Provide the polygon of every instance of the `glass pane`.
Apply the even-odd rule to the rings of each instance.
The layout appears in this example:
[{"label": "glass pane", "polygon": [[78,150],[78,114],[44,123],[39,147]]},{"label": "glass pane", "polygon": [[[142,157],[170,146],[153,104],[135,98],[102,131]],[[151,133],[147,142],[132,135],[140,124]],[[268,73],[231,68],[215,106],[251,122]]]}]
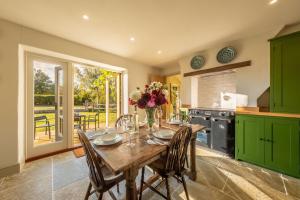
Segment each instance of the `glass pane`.
[{"label": "glass pane", "polygon": [[63,130],[62,126],[63,120],[63,109],[62,105],[63,99],[63,87],[64,89],[63,71],[60,65],[39,61],[33,61],[34,93],[34,145],[38,145],[47,144],[59,141],[61,141],[63,136]]},{"label": "glass pane", "polygon": [[[117,78],[117,73],[112,72],[96,67],[88,66],[80,64],[74,64],[74,131],[74,145],[79,144],[77,132],[78,129],[95,130],[106,127],[106,120],[111,123],[108,125],[114,125],[116,118],[116,112],[117,94],[116,90]],[[107,119],[106,115],[106,96],[108,93],[106,90],[106,83],[107,79],[109,82],[109,113],[111,113]]]},{"label": "glass pane", "polygon": [[109,88],[109,104],[108,117],[108,121],[109,127],[114,127],[117,119],[117,106],[118,96],[117,98],[118,91],[117,74],[111,74],[111,77],[108,78]]}]

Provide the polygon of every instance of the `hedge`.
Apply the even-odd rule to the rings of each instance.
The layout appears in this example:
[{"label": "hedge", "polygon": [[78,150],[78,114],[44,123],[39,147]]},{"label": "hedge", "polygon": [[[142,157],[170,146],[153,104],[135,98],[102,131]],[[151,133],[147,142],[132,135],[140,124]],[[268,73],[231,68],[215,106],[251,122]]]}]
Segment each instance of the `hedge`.
[{"label": "hedge", "polygon": [[34,104],[37,105],[45,106],[48,105],[54,105],[55,101],[55,96],[53,95],[35,95],[34,98]]}]

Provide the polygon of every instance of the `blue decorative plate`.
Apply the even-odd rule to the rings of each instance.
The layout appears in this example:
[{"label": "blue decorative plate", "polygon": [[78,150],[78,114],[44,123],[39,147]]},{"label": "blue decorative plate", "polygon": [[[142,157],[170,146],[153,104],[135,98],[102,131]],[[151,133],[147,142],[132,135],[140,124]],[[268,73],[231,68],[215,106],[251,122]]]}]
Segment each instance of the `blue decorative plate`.
[{"label": "blue decorative plate", "polygon": [[218,52],[217,57],[217,61],[222,64],[225,64],[231,62],[236,57],[237,53],[235,49],[236,48],[230,47],[226,47],[222,49]]},{"label": "blue decorative plate", "polygon": [[199,69],[203,67],[205,63],[205,58],[203,56],[197,55],[198,56],[194,56],[192,59],[190,64],[192,69]]}]

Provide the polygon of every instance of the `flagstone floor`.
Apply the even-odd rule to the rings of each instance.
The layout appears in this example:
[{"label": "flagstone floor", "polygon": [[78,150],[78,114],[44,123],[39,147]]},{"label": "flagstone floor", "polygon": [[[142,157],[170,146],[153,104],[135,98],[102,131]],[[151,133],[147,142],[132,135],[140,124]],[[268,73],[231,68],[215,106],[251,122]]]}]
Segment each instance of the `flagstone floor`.
[{"label": "flagstone floor", "polygon": [[[188,189],[191,200],[241,200],[260,199],[264,200],[279,199],[300,199],[300,180],[270,171],[259,167],[234,160],[199,147],[197,150],[197,166],[198,176],[196,182],[188,181]],[[85,162],[85,157],[75,158],[72,151],[47,158],[25,164],[24,170],[19,174],[0,179],[0,200],[83,200],[89,182],[88,175],[88,169]],[[181,200],[186,199],[182,186],[175,180],[171,180],[172,199],[177,200]],[[160,197],[148,189],[143,192],[143,199],[160,200]],[[124,199],[125,191],[124,181],[121,184],[121,194],[117,193],[115,187],[113,190],[118,199]],[[160,189],[165,194],[165,188],[163,184]],[[103,199],[110,199],[109,195],[105,194]],[[96,195],[92,195],[90,199],[97,199]],[[149,170],[146,174],[150,175]]]}]

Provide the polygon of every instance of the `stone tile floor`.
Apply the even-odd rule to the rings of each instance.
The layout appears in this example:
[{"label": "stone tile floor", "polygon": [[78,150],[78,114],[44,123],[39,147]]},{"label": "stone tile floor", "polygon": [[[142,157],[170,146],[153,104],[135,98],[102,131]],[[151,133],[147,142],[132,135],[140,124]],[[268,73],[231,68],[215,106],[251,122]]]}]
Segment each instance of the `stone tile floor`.
[{"label": "stone tile floor", "polygon": [[[277,199],[300,199],[300,180],[280,174],[252,165],[234,160],[199,147],[197,150],[197,167],[198,175],[197,182],[187,181],[189,194],[191,200],[237,200],[260,199],[266,200]],[[0,200],[59,200],[83,200],[89,182],[88,175],[88,169],[85,162],[85,157],[79,158],[75,158],[72,152],[68,152],[62,154],[28,163],[24,166],[24,170],[19,174],[0,179]],[[186,199],[182,186],[175,180],[171,180],[172,199],[182,200]],[[148,199],[155,200],[162,198],[148,189],[143,194],[143,199]],[[125,193],[124,181],[121,184],[121,193],[117,194],[116,189],[113,190],[118,199],[124,199]],[[165,193],[165,188],[163,184],[159,189]],[[105,194],[103,199],[111,199],[109,195]],[[89,199],[97,199],[96,195],[92,195]],[[147,171],[148,177],[151,173]],[[139,177],[137,181],[139,184]]]}]

